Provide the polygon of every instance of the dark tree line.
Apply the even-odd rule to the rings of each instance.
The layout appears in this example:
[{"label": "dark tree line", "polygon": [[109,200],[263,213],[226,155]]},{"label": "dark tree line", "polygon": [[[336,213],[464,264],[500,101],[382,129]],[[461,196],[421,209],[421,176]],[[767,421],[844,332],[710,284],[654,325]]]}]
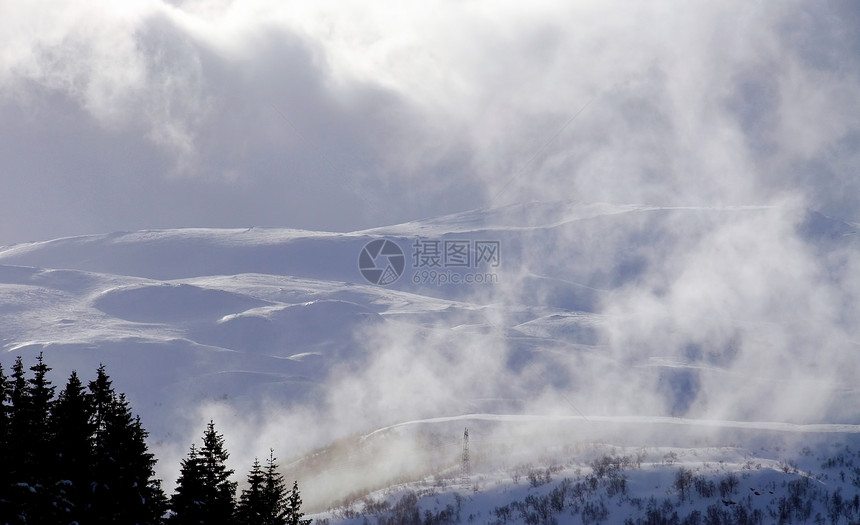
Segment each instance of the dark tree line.
[{"label": "dark tree line", "polygon": [[46,375],[50,370],[40,354],[29,378],[20,356],[14,364],[9,378],[0,366],[0,458],[4,467],[0,471],[0,518],[3,523],[157,523],[165,513],[167,500],[154,473],[155,457],[147,451],[146,435],[139,418],[133,416],[124,395],[116,394],[103,366],[98,369],[97,378],[85,387],[74,371],[58,396]]},{"label": "dark tree line", "polygon": [[0,364],[0,524],[83,524],[116,523],[145,525],[156,524],[307,525],[311,520],[304,520],[297,483],[288,491],[271,450],[264,468],[256,460],[248,476],[248,486],[236,500],[237,483],[230,480],[234,472],[226,467],[227,453],[222,436],[216,432],[212,422],[208,424],[201,448],[193,447],[182,463],[176,491],[168,500],[153,472],[156,460],[146,444],[147,433],[138,417],[133,415],[125,395],[116,393],[103,365],[98,368],[96,378],[85,386],[74,371],[58,395],[46,375],[50,370],[40,354],[35,365],[26,370],[20,356],[16,360],[8,377]]},{"label": "dark tree line", "polygon": [[171,499],[171,515],[167,521],[169,525],[227,524],[248,525],[309,525],[312,520],[303,518],[300,493],[296,481],[288,491],[283,477],[277,470],[276,457],[271,449],[264,468],[256,458],[247,479],[247,486],[236,501],[237,483],[230,480],[234,472],[225,465],[229,455],[224,446],[224,437],[215,430],[214,423],[210,421],[203,436],[202,447],[192,445],[188,455],[182,462],[176,490]]}]

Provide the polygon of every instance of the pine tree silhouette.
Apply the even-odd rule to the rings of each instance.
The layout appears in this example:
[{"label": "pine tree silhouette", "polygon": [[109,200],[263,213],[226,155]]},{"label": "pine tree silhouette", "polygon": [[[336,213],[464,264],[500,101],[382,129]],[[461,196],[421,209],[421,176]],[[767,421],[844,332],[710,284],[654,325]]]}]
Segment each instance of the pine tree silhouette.
[{"label": "pine tree silhouette", "polygon": [[181,463],[180,476],[177,480],[177,485],[171,500],[171,509],[173,513],[169,521],[172,524],[196,524],[205,523],[204,519],[206,510],[203,506],[205,495],[202,475],[200,470],[199,455],[195,444],[192,444],[187,457]]},{"label": "pine tree silhouette", "polygon": [[10,498],[11,498],[11,477],[8,467],[11,461],[10,439],[11,389],[11,384],[4,371],[2,365],[0,365],[0,464],[4,465],[4,468],[0,468],[0,515],[5,516],[9,516],[13,515]]},{"label": "pine tree silhouette", "polygon": [[144,525],[162,524],[168,508],[173,512],[168,519],[170,524],[218,525],[239,524],[270,525],[307,525],[312,521],[303,517],[297,482],[288,494],[272,449],[264,469],[256,459],[238,505],[235,501],[237,484],[229,480],[234,472],[225,465],[229,457],[222,437],[210,421],[204,434],[202,448],[192,445],[188,457],[183,460],[176,490],[168,505],[159,481],[154,478],[155,459],[146,445],[147,433],[138,417],[133,416],[125,395],[116,393],[103,365],[98,368],[96,378],[85,387],[75,371],[71,373],[65,387],[56,398],[47,374],[51,369],[40,354],[28,377],[21,357],[16,358],[10,378],[0,365],[0,523],[118,523]]},{"label": "pine tree silhouette", "polygon": [[203,437],[203,445],[198,451],[193,446],[188,458],[183,461],[180,477],[177,481],[177,489],[171,503],[173,514],[170,523],[185,524],[202,524],[209,525],[233,523],[237,483],[229,481],[234,471],[226,467],[226,460],[230,457],[224,446],[224,438],[216,432],[213,421],[210,421]]},{"label": "pine tree silhouette", "polygon": [[117,395],[103,365],[97,370],[97,378],[89,384],[92,403],[91,423],[94,428],[93,451],[92,509],[90,523],[135,523],[139,524],[158,523],[166,508],[166,499],[158,481],[154,477],[155,458],[148,450],[145,439],[147,435],[138,418],[133,417],[124,394]]},{"label": "pine tree silhouette", "polygon": [[229,479],[235,471],[226,467],[226,462],[229,456],[224,446],[224,437],[215,431],[214,422],[210,420],[203,438],[203,445],[200,450],[200,459],[205,485],[211,492],[210,500],[212,509],[220,517],[232,517],[235,505],[234,501],[237,484]]},{"label": "pine tree silhouette", "polygon": [[91,421],[91,409],[90,397],[76,373],[73,370],[64,389],[59,395],[53,407],[50,422],[50,433],[53,437],[50,458],[54,462],[52,476],[55,481],[54,489],[55,519],[62,523],[85,522],[87,517],[85,512],[90,491],[90,474],[93,464],[93,446],[92,442],[94,426]]},{"label": "pine tree silhouette", "polygon": [[266,479],[261,468],[259,461],[256,457],[247,478],[248,487],[242,491],[236,509],[237,523],[240,525],[263,525],[265,522],[266,506],[264,489]]},{"label": "pine tree silhouette", "polygon": [[278,468],[274,454],[273,449],[270,449],[270,454],[266,464],[265,475],[265,485],[264,494],[266,506],[265,520],[262,522],[266,525],[284,525],[288,523],[290,507],[287,498],[287,491],[283,475],[278,472]]},{"label": "pine tree silhouette", "polygon": [[18,356],[13,366],[10,397],[11,401],[9,447],[9,461],[6,467],[11,484],[8,498],[13,507],[13,514],[19,517],[18,521],[46,521],[42,511],[46,504],[46,489],[41,483],[44,477],[43,463],[37,463],[37,444],[42,442],[41,436],[47,432],[42,419],[48,417],[44,411],[52,393],[42,373],[40,380],[39,405],[34,403],[33,386],[36,380],[27,378],[22,358]]},{"label": "pine tree silhouette", "polygon": [[139,418],[133,417],[125,397],[114,392],[103,366],[99,368],[97,379],[89,384],[88,393],[74,371],[58,398],[54,397],[55,388],[47,378],[50,370],[40,353],[35,365],[30,368],[34,375],[28,379],[20,356],[16,359],[10,380],[0,371],[0,453],[4,462],[0,469],[0,523],[124,523],[144,525],[161,523],[167,505],[159,481],[154,479],[154,456],[147,451],[146,435]]},{"label": "pine tree silhouette", "polygon": [[29,419],[29,434],[27,438],[27,446],[24,451],[26,461],[28,465],[28,474],[30,486],[36,490],[31,492],[33,502],[29,512],[30,521],[40,523],[48,520],[52,511],[52,496],[53,488],[51,468],[53,463],[48,452],[53,441],[49,431],[49,419],[53,403],[55,388],[48,379],[47,374],[52,369],[45,364],[42,352],[37,356],[37,362],[29,369],[35,374],[29,381],[30,386]]},{"label": "pine tree silhouette", "polygon": [[6,470],[12,483],[24,483],[27,478],[27,452],[28,446],[27,439],[30,429],[30,385],[27,379],[22,357],[18,356],[13,365],[11,378],[9,382],[9,398],[11,402],[9,414],[9,447],[10,455]]},{"label": "pine tree silhouette", "polygon": [[104,451],[107,447],[106,443],[107,433],[107,422],[110,417],[115,394],[112,384],[105,370],[105,367],[102,363],[97,370],[97,376],[95,380],[89,382],[88,387],[89,388],[92,413],[91,413],[94,436],[94,446],[97,451]]},{"label": "pine tree silhouette", "polygon": [[286,487],[283,476],[279,473],[274,452],[270,448],[270,454],[267,460],[265,469],[261,468],[260,464],[256,457],[248,478],[248,487],[242,491],[237,508],[237,520],[240,525],[287,525],[289,517],[289,504]]},{"label": "pine tree silhouette", "polygon": [[302,502],[299,491],[297,481],[294,481],[293,487],[289,494],[288,501],[289,506],[287,516],[287,525],[309,525],[313,521],[310,519],[303,519],[304,513],[300,511]]},{"label": "pine tree silhouette", "polygon": [[40,353],[35,364],[30,369],[35,376],[28,380],[30,386],[29,390],[30,400],[28,404],[29,418],[29,433],[27,437],[26,460],[29,464],[30,474],[34,482],[42,488],[40,492],[44,493],[49,484],[50,470],[53,460],[46,453],[50,447],[51,438],[49,426],[50,411],[52,411],[55,388],[47,378],[47,373],[52,369],[45,364],[42,353]]}]

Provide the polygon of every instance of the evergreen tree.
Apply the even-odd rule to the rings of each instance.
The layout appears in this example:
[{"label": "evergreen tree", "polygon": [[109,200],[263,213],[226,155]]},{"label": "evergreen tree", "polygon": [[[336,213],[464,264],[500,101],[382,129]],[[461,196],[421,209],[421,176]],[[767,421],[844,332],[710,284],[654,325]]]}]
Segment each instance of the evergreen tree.
[{"label": "evergreen tree", "polygon": [[26,373],[22,358],[18,356],[13,364],[11,380],[8,385],[10,403],[8,420],[9,426],[8,452],[9,456],[9,462],[6,469],[11,482],[16,483],[26,482],[27,476],[26,460],[25,456],[27,452],[27,437],[30,431],[29,407],[30,401],[30,384],[26,377]]},{"label": "evergreen tree", "polygon": [[52,449],[54,487],[55,512],[58,520],[63,523],[84,522],[86,517],[84,512],[90,491],[90,475],[93,465],[93,448],[92,441],[94,427],[91,420],[91,409],[90,398],[77,375],[73,370],[64,389],[57,398],[51,414],[50,427],[50,434],[54,437]]},{"label": "evergreen tree", "polygon": [[90,403],[90,422],[92,430],[92,466],[89,483],[91,487],[89,500],[86,504],[89,510],[88,522],[99,523],[105,523],[112,519],[115,508],[111,491],[117,476],[117,461],[114,457],[115,449],[110,439],[111,420],[116,393],[102,363],[97,370],[97,378],[88,384]]},{"label": "evergreen tree", "polygon": [[3,399],[8,401],[8,406],[4,401],[5,440],[4,453],[4,481],[1,497],[4,515],[14,517],[13,522],[42,523],[47,521],[51,513],[53,480],[50,468],[52,462],[48,452],[52,443],[48,422],[55,390],[46,376],[51,369],[44,363],[43,354],[39,354],[37,364],[29,369],[35,373],[34,377],[27,379],[22,357],[18,356],[14,364],[11,381],[3,380]]},{"label": "evergreen tree", "polygon": [[[10,502],[11,510],[10,514],[16,518],[12,523],[39,522],[45,520],[39,510],[45,507],[45,489],[39,483],[43,477],[42,465],[37,465],[37,448],[35,444],[44,429],[38,427],[38,411],[33,401],[33,379],[28,379],[22,357],[18,355],[12,369],[10,398],[8,462],[5,467],[10,483],[6,499]],[[40,400],[45,402],[47,390],[46,380],[42,374],[40,381]]]},{"label": "evergreen tree", "polygon": [[133,417],[124,394],[117,396],[102,364],[97,371],[97,378],[89,384],[91,404],[91,424],[93,428],[92,508],[89,522],[96,523],[125,523],[136,524],[159,523],[166,508],[166,499],[158,481],[154,477],[155,458],[148,450],[146,443],[147,432],[143,429],[139,418]]},{"label": "evergreen tree", "polygon": [[302,502],[299,491],[297,481],[294,481],[293,487],[289,495],[288,500],[289,506],[287,514],[287,519],[286,523],[289,525],[310,525],[313,519],[303,519],[304,513],[300,511]]},{"label": "evergreen tree", "polygon": [[232,523],[235,509],[235,495],[237,484],[229,479],[234,471],[225,467],[229,455],[224,447],[224,438],[214,429],[214,422],[210,421],[203,437],[203,445],[197,452],[193,446],[189,457],[183,461],[180,477],[177,481],[177,490],[172,500],[172,522],[179,524],[203,524],[207,525]]},{"label": "evergreen tree", "polygon": [[97,450],[103,450],[106,448],[107,430],[107,421],[110,417],[114,400],[116,395],[111,382],[105,370],[105,366],[102,363],[97,370],[97,378],[93,381],[89,382],[88,387],[90,392],[91,408],[91,414],[94,436],[94,445]]},{"label": "evergreen tree", "polygon": [[287,525],[289,506],[287,499],[287,491],[283,477],[278,471],[273,452],[270,448],[270,454],[264,471],[261,467],[259,462],[256,458],[248,477],[248,488],[242,491],[237,508],[237,520],[240,525]]},{"label": "evergreen tree", "polygon": [[45,364],[42,353],[40,353],[36,364],[29,369],[35,374],[29,381],[30,402],[28,403],[29,417],[26,454],[31,476],[37,484],[47,488],[51,477],[50,467],[53,463],[53,459],[46,453],[49,449],[52,442],[49,426],[50,413],[53,405],[55,388],[47,378],[47,373],[52,369]]},{"label": "evergreen tree", "polygon": [[171,505],[172,515],[169,523],[194,525],[205,523],[205,517],[203,504],[205,496],[202,474],[200,469],[199,456],[196,445],[192,444],[188,456],[182,461],[180,473],[175,491],[171,498]]},{"label": "evergreen tree", "polygon": [[224,446],[224,437],[215,431],[214,422],[210,420],[203,438],[203,445],[200,451],[200,459],[205,485],[211,492],[211,506],[218,516],[225,516],[232,517],[234,509],[234,501],[237,483],[231,482],[229,478],[233,475],[234,471],[226,467],[226,460],[230,457]]},{"label": "evergreen tree", "polygon": [[26,377],[22,356],[17,356],[12,368],[13,374],[11,379],[7,379],[9,391],[10,401],[13,407],[18,406],[23,408],[25,399],[29,397],[29,383]]},{"label": "evergreen tree", "polygon": [[[10,465],[11,454],[10,451],[10,438],[11,388],[11,384],[4,372],[2,365],[0,363],[0,464],[6,466]],[[13,515],[10,498],[11,482],[11,478],[7,467],[0,468],[0,516],[9,516]]]},{"label": "evergreen tree", "polygon": [[265,481],[264,498],[266,505],[266,525],[284,525],[288,523],[288,517],[290,509],[287,499],[287,490],[283,475],[278,472],[273,451],[271,448],[265,471]]},{"label": "evergreen tree", "polygon": [[0,457],[0,523],[121,523],[145,525],[161,523],[166,506],[160,483],[154,479],[154,456],[148,452],[145,440],[147,435],[138,418],[133,418],[125,397],[115,394],[103,366],[99,368],[97,380],[90,383],[90,393],[86,392],[76,373],[72,373],[65,388],[55,401],[53,387],[47,377],[49,370],[41,354],[31,369],[33,377],[27,378],[22,358],[16,358],[11,379],[7,379],[0,366]]},{"label": "evergreen tree", "polygon": [[119,473],[121,493],[117,495],[118,503],[118,513],[126,523],[143,524],[161,523],[167,508],[167,499],[162,489],[160,480],[156,479],[154,467],[157,461],[153,454],[149,452],[146,440],[148,433],[143,427],[139,415],[132,418],[124,394],[120,394],[117,404],[117,425],[114,432],[115,443],[118,448],[117,461],[120,466]]},{"label": "evergreen tree", "polygon": [[7,464],[6,460],[8,451],[10,405],[11,386],[2,366],[0,363],[0,462],[5,465]]},{"label": "evergreen tree", "polygon": [[241,494],[236,509],[237,523],[240,525],[262,525],[269,522],[264,521],[264,517],[266,513],[266,507],[264,499],[264,492],[266,479],[261,468],[259,461],[255,458],[252,468],[247,478],[248,488],[244,489]]}]

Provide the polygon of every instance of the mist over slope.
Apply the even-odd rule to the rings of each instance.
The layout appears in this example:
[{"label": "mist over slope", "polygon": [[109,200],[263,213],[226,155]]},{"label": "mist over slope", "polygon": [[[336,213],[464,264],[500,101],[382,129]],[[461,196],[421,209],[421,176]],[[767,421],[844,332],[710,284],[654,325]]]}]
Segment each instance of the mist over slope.
[{"label": "mist over slope", "polygon": [[[41,350],[55,370],[57,384],[74,368],[85,377],[102,362],[152,433],[167,485],[173,481],[179,458],[210,416],[223,424],[237,466],[273,448],[290,458],[346,438],[403,422],[477,413],[594,420],[593,435],[623,435],[632,424],[643,441],[663,439],[667,418],[762,424],[859,424],[856,373],[858,368],[857,295],[860,290],[860,254],[855,225],[790,205],[726,207],[663,207],[553,202],[480,210],[354,233],[334,233],[254,228],[163,230],[74,237],[0,248],[0,334],[5,368],[20,354],[31,360]],[[369,283],[359,270],[359,253],[376,238],[394,241],[404,253],[405,265],[397,281],[384,286]],[[421,264],[435,244],[449,241],[469,247],[469,264]],[[373,456],[382,480],[410,467],[402,460],[423,461],[405,441],[384,462]],[[477,261],[479,243],[498,247],[497,259]],[[529,449],[529,431],[518,431],[503,438]],[[462,282],[479,274],[481,282]],[[337,478],[352,479],[340,469]]]}]

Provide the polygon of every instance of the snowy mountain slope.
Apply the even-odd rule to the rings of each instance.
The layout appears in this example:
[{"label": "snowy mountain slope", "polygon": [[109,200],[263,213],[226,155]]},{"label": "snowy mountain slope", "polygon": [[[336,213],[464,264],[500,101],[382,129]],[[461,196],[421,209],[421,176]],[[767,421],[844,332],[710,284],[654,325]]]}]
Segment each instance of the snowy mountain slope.
[{"label": "snowy mountain slope", "polygon": [[[519,430],[508,440],[523,447],[523,461],[540,461],[539,426],[585,417],[576,428],[578,439],[603,440],[629,434],[655,445],[678,433],[677,447],[706,435],[731,440],[736,434],[715,432],[720,428],[756,432],[791,428],[794,434],[854,433],[859,397],[852,380],[857,369],[853,300],[858,289],[851,277],[858,251],[854,225],[802,210],[777,207],[674,208],[537,203],[460,214],[354,233],[335,233],[261,229],[233,230],[187,229],[94,235],[0,248],[0,326],[4,368],[19,354],[30,360],[43,350],[59,385],[73,368],[85,378],[102,362],[152,433],[168,488],[179,458],[210,416],[223,423],[238,471],[273,446],[287,459],[403,422],[450,417],[454,456],[464,415],[480,413]],[[421,433],[397,442],[394,453],[378,448],[354,465],[332,462],[303,471],[313,506],[332,501],[367,481],[371,485],[426,474],[434,464],[418,451]],[[416,264],[422,242],[498,242],[500,263],[428,268]],[[384,287],[367,282],[358,269],[361,248],[374,239],[390,239],[400,247],[407,262],[400,280]],[[494,282],[453,284],[453,276],[493,274]],[[569,442],[570,427],[552,431],[551,446]],[[440,284],[421,278],[432,270],[450,280]]]},{"label": "snowy mountain slope", "polygon": [[515,464],[463,478],[453,473],[428,477],[416,482],[397,485],[346,501],[336,509],[313,515],[319,523],[342,524],[392,522],[410,523],[415,513],[426,522],[429,517],[440,523],[516,524],[531,523],[780,523],[850,522],[858,517],[857,476],[851,466],[857,457],[856,445],[833,442],[823,445],[817,453],[807,448],[794,450],[778,442],[771,442],[754,450],[737,447],[630,447],[584,443],[548,459],[547,465]]},{"label": "snowy mountain slope", "polygon": [[[656,465],[664,466],[654,482],[662,486],[656,495],[669,493],[678,466],[721,473],[736,472],[739,476],[756,464],[781,470],[787,465],[820,473],[820,464],[843,447],[855,453],[860,445],[860,428],[856,425],[793,425],[775,422],[706,421],[653,417],[602,417],[478,414],[468,414],[404,423],[340,441],[290,465],[290,471],[304,480],[309,493],[330,495],[321,502],[313,497],[308,501],[311,509],[319,511],[335,502],[341,508],[333,513],[322,513],[320,517],[345,516],[344,508],[352,508],[363,514],[361,508],[365,499],[390,499],[391,493],[400,496],[407,491],[435,494],[457,492],[470,499],[495,501],[502,505],[514,499],[499,499],[493,495],[500,485],[506,493],[522,482],[529,472],[543,473],[549,468],[556,483],[603,455],[645,456]],[[470,437],[470,481],[464,485],[462,471],[463,427],[468,428]],[[652,493],[647,487],[633,485],[630,496],[647,499]],[[852,488],[850,481],[830,486],[830,492],[841,486],[847,495],[860,492],[857,487]],[[814,464],[807,459],[811,451],[820,456]],[[398,467],[395,471],[387,463],[392,460],[395,455]],[[855,472],[849,463],[844,472]],[[429,504],[437,512],[445,508]],[[615,519],[603,522],[621,523]]]},{"label": "snowy mountain slope", "polygon": [[[454,238],[500,240],[508,257],[507,266],[528,262],[532,276],[554,280],[552,287],[564,282],[601,289],[612,288],[636,276],[641,269],[643,251],[653,248],[661,237],[677,236],[686,229],[698,233],[741,217],[768,214],[773,207],[668,208],[664,207],[535,203],[452,215],[436,219],[346,234],[258,228],[227,230],[188,229],[119,233],[68,238],[4,247],[0,253],[2,264],[68,269],[142,277],[164,280],[213,275],[256,273],[364,283],[356,271],[356,261],[360,248],[374,237],[394,238],[407,253],[417,238],[446,239]],[[835,236],[846,238],[854,234],[851,225],[818,215],[795,210],[783,210],[793,215],[804,235],[814,242],[829,240]],[[402,279],[393,288],[432,291],[432,287],[415,287],[413,281]],[[555,260],[540,257],[541,252],[552,254],[562,247],[566,257]],[[612,254],[613,268],[597,267],[596,263],[605,262],[604,253]]]}]

